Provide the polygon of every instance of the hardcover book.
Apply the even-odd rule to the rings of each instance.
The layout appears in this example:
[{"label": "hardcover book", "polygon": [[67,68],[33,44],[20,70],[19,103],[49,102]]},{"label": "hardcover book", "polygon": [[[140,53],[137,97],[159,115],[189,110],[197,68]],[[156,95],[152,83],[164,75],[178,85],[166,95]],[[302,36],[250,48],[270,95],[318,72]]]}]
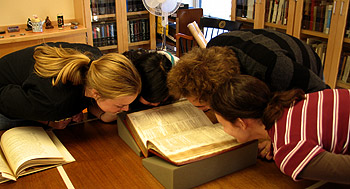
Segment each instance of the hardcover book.
[{"label": "hardcover book", "polygon": [[126,125],[131,134],[145,157],[150,157],[150,152],[170,162],[175,165],[182,165],[211,157],[243,146],[245,144],[238,143],[235,138],[224,132],[223,127],[219,124],[213,124],[201,109],[200,110],[186,100],[183,100],[175,103],[150,109],[132,113],[126,115]]},{"label": "hardcover book", "polygon": [[4,132],[1,137],[1,147],[0,170],[1,174],[0,183],[12,180],[16,181],[19,177],[61,165],[76,161],[51,130],[46,132],[42,127],[27,127],[15,127]]}]

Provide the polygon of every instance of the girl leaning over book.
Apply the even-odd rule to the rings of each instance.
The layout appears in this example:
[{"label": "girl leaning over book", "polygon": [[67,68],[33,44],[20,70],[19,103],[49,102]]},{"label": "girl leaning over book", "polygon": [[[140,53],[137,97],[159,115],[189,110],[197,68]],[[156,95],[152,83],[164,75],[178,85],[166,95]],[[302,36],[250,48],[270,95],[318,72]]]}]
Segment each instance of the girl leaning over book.
[{"label": "girl leaning over book", "polygon": [[343,89],[329,89],[304,95],[303,91],[298,89],[282,92],[271,93],[266,84],[254,77],[245,75],[236,76],[222,84],[211,98],[210,104],[213,109],[218,120],[224,127],[225,132],[237,138],[238,142],[244,142],[256,139],[271,139],[273,149],[271,153],[276,164],[284,174],[291,176],[295,181],[301,179],[320,180],[345,184],[350,184],[350,147],[350,94],[349,90]]},{"label": "girl leaning over book", "polygon": [[123,53],[126,57],[130,59],[135,66],[139,73],[142,81],[142,88],[140,94],[134,102],[130,104],[130,111],[132,112],[150,108],[161,105],[168,104],[175,101],[169,94],[169,90],[167,84],[167,77],[168,73],[178,60],[178,58],[167,51],[157,50],[135,49],[137,50],[130,50]]},{"label": "girl leaning over book", "polygon": [[116,120],[116,114],[121,111],[128,111],[128,106],[137,96],[141,89],[141,79],[135,67],[125,56],[115,53],[111,53],[103,55],[97,48],[84,44],[76,44],[59,42],[57,43],[48,43],[23,49],[6,55],[0,59],[0,129],[6,129],[18,126],[37,125],[37,122],[59,129],[63,129],[72,121],[82,121],[82,110],[88,107],[88,111],[103,121],[108,122]]}]

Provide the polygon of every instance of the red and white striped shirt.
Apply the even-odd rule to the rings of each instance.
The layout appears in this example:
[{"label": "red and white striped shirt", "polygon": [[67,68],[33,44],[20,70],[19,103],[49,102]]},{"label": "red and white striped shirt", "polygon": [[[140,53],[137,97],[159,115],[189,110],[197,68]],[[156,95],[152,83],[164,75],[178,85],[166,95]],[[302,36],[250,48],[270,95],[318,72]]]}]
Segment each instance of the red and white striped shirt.
[{"label": "red and white striped shirt", "polygon": [[306,99],[298,102],[295,105],[285,109],[282,118],[275,122],[274,126],[268,131],[272,141],[274,157],[276,164],[284,174],[291,176],[296,181],[298,175],[308,163],[313,158],[320,153],[326,151],[338,154],[350,154],[349,144],[350,132],[350,91],[346,89],[325,89],[327,90],[306,94]]}]

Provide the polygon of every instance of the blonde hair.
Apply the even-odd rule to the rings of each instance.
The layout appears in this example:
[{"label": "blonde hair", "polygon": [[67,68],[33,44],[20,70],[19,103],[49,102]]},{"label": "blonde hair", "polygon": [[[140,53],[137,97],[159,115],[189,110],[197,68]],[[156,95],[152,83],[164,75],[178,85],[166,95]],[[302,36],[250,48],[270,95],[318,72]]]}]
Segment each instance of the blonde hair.
[{"label": "blonde hair", "polygon": [[48,78],[53,77],[52,84],[54,87],[61,82],[65,85],[68,81],[75,85],[83,84],[87,88],[95,89],[100,94],[102,98],[108,98],[112,99],[118,97],[139,94],[141,87],[141,79],[134,65],[123,55],[115,53],[106,54],[96,60],[92,61],[90,65],[90,58],[88,54],[84,54],[74,49],[58,47],[52,47],[46,45],[37,47],[36,48],[33,56],[36,61],[34,68],[35,73],[41,77]]}]

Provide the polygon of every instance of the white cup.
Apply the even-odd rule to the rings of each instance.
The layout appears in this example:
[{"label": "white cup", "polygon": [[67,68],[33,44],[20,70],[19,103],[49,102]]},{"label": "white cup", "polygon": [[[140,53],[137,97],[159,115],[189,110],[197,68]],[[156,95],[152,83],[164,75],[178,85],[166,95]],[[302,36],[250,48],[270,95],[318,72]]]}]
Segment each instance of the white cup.
[{"label": "white cup", "polygon": [[40,21],[38,22],[32,22],[32,31],[35,32],[43,32],[43,23],[45,23]]}]

